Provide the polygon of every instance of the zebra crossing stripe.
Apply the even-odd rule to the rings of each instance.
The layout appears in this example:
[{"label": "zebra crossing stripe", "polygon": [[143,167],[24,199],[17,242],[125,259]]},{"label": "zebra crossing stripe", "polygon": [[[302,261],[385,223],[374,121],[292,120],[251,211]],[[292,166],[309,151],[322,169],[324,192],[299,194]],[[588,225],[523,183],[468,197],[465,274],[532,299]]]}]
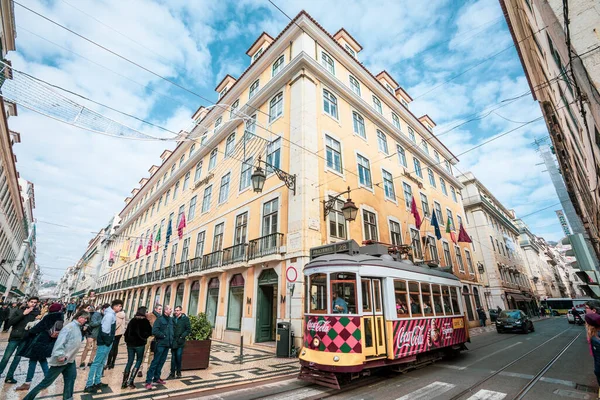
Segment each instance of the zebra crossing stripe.
[{"label": "zebra crossing stripe", "polygon": [[395,400],[428,400],[436,397],[454,388],[456,385],[448,383],[436,381],[430,384],[397,399]]},{"label": "zebra crossing stripe", "polygon": [[505,396],[506,398],[506,393],[497,392],[483,389],[481,390],[480,390],[475,394],[467,399],[468,400],[502,400]]}]

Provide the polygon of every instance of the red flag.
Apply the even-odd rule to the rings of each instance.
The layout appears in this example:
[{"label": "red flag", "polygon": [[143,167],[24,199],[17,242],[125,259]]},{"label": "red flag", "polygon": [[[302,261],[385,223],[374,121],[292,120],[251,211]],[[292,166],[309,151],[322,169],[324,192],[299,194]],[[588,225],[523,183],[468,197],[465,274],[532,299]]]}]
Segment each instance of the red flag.
[{"label": "red flag", "polygon": [[450,234],[451,241],[455,244],[457,244],[457,240],[456,233],[455,231],[451,231]]},{"label": "red flag", "polygon": [[461,222],[461,224],[459,229],[458,242],[461,242],[472,243],[472,241],[470,237],[466,231],[464,227]]},{"label": "red flag", "polygon": [[413,195],[411,206],[411,213],[414,217],[415,219],[415,224],[417,228],[419,230],[422,223],[421,215],[420,217],[415,200]]},{"label": "red flag", "polygon": [[183,212],[182,214],[179,225],[178,226],[178,233],[179,239],[182,239],[183,235],[183,231],[186,226],[186,222],[185,215]]},{"label": "red flag", "polygon": [[139,247],[138,247],[136,255],[136,259],[139,259],[140,255],[141,252],[143,248],[142,242],[141,238],[140,240]]},{"label": "red flag", "polygon": [[146,251],[146,255],[148,255],[152,252],[153,234],[151,234],[151,236],[147,244]]}]

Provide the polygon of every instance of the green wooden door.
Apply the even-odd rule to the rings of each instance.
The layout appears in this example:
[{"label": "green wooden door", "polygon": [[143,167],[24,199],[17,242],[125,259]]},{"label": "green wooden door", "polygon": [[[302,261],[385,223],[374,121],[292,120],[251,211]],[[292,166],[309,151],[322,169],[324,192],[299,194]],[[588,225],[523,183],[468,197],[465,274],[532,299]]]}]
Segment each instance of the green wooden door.
[{"label": "green wooden door", "polygon": [[258,286],[256,338],[256,343],[271,341],[275,340],[276,300],[278,277],[276,273],[273,269],[269,269],[262,272],[258,280]]}]

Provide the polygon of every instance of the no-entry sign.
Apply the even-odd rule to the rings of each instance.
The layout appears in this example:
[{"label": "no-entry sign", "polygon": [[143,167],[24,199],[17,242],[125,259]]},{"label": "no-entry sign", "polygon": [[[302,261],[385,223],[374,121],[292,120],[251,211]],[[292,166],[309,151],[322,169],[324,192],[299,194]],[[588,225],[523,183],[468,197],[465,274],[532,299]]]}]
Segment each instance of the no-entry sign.
[{"label": "no-entry sign", "polygon": [[288,282],[294,282],[297,280],[298,274],[296,268],[292,266],[291,266],[287,268],[286,275]]}]

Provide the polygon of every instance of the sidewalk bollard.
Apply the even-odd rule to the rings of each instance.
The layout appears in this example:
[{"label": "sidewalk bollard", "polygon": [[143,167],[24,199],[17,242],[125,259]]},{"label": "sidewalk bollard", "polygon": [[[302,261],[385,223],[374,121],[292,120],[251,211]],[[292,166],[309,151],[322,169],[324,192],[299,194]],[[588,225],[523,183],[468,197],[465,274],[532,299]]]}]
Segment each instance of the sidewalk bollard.
[{"label": "sidewalk bollard", "polygon": [[240,364],[243,364],[243,335],[240,335]]}]

